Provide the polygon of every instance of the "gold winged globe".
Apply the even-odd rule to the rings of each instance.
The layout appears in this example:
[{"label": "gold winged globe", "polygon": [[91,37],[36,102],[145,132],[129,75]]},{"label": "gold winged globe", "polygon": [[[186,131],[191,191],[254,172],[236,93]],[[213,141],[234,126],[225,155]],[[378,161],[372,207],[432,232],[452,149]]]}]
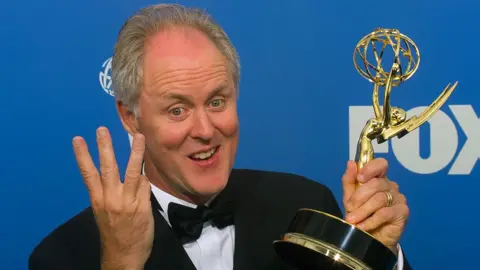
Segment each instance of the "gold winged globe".
[{"label": "gold winged globe", "polygon": [[[375,157],[372,141],[376,139],[378,144],[383,143],[394,137],[401,138],[419,127],[431,118],[442,106],[448,99],[457,86],[458,81],[452,85],[448,84],[439,96],[420,115],[407,118],[406,110],[391,105],[390,98],[392,89],[407,81],[417,71],[420,61],[420,54],[417,45],[408,37],[401,33],[397,29],[377,28],[359,41],[355,47],[353,56],[354,66],[361,76],[374,84],[372,97],[374,116],[368,120],[359,136],[355,159],[358,169],[361,169],[364,165]],[[315,209],[299,209],[286,232],[280,239],[274,242],[274,247],[279,256],[293,265],[300,270],[332,269],[359,270],[393,270],[398,257],[389,249],[367,232],[359,229],[340,218]],[[388,47],[393,53],[392,65],[385,64],[384,56]],[[379,102],[379,89],[383,87],[383,107]],[[377,65],[371,64],[367,56],[370,50]],[[390,70],[386,70],[384,66],[389,66]]]}]

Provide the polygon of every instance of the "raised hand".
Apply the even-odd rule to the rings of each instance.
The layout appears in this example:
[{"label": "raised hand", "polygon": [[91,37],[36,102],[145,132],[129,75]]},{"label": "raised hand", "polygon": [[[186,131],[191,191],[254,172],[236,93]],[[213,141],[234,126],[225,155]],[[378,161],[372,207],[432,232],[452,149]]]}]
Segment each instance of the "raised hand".
[{"label": "raised hand", "polygon": [[[397,245],[404,231],[409,214],[409,209],[407,205],[405,196],[399,192],[398,184],[387,179],[386,175],[388,164],[385,159],[378,158],[370,161],[357,173],[356,163],[350,160],[347,165],[347,169],[342,179],[343,189],[343,199],[346,215],[346,221],[369,233],[397,254]],[[356,180],[361,183],[360,187],[356,188]]]},{"label": "raised hand", "polygon": [[142,269],[150,254],[153,243],[154,224],[150,200],[150,185],[145,176],[141,175],[143,158],[145,147],[145,139],[143,135],[137,133],[133,139],[131,152],[123,184],[121,181],[118,167],[113,149],[111,137],[108,130],[104,127],[100,127],[97,131],[97,142],[100,158],[100,174],[92,160],[86,143],[82,137],[74,137],[73,146],[79,169],[88,190],[92,207],[100,233],[102,252],[102,269]]}]

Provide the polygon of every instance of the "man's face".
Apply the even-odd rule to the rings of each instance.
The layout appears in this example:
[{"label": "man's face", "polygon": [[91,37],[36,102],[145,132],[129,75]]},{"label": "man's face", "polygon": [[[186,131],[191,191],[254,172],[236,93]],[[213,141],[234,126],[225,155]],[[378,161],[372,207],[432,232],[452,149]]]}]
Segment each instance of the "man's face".
[{"label": "man's face", "polygon": [[155,167],[159,179],[150,179],[153,183],[178,197],[192,201],[207,199],[222,190],[226,185],[234,160],[237,148],[239,127],[236,104],[236,90],[227,61],[210,40],[199,31],[188,28],[176,28],[157,34],[147,42],[144,58],[144,79],[138,105],[140,113],[138,120],[139,131],[146,136],[146,160],[151,160]]}]

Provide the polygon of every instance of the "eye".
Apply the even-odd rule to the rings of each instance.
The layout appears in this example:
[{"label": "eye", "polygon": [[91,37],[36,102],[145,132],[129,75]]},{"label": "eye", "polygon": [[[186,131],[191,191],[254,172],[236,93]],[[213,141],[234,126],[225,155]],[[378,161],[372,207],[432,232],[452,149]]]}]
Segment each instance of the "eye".
[{"label": "eye", "polygon": [[216,99],[212,101],[211,104],[212,107],[217,108],[222,106],[224,102],[222,99]]},{"label": "eye", "polygon": [[184,108],[178,107],[174,107],[176,108],[172,108],[169,112],[175,116],[180,116],[181,114],[184,110]]}]

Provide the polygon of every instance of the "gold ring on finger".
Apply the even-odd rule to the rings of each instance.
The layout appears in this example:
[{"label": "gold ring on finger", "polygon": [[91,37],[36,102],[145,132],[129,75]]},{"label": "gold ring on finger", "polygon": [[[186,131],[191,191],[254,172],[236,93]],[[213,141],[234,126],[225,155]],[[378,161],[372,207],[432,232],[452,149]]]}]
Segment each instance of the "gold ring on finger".
[{"label": "gold ring on finger", "polygon": [[392,194],[388,191],[384,191],[385,195],[386,193],[387,200],[386,207],[389,207],[393,205],[393,198]]}]

